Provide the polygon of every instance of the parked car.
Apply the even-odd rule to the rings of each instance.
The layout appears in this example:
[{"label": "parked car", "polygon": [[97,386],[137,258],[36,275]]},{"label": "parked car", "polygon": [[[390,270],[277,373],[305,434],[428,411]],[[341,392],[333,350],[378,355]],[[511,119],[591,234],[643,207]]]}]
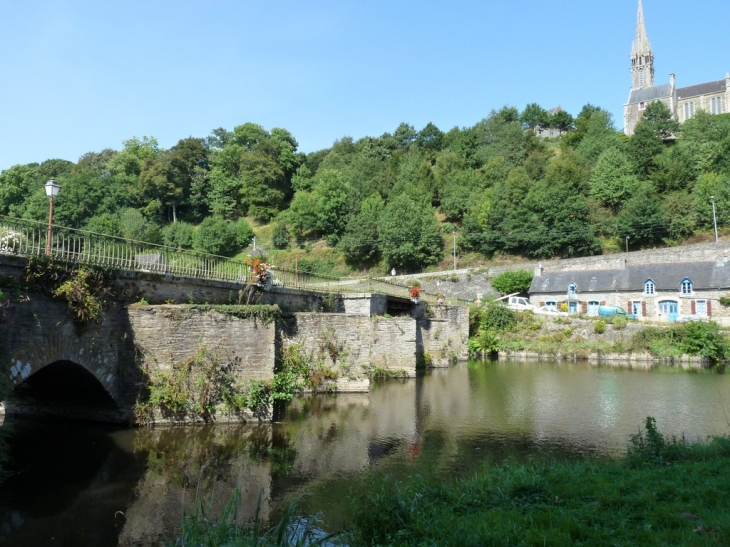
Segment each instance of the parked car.
[{"label": "parked car", "polygon": [[598,311],[598,315],[602,317],[607,317],[622,316],[629,320],[636,320],[638,319],[636,315],[627,313],[622,307],[616,306],[599,306]]},{"label": "parked car", "polygon": [[510,296],[507,302],[507,307],[510,309],[520,311],[530,310],[533,311],[535,310],[535,306],[529,302],[528,298],[516,296]]},{"label": "parked car", "polygon": [[680,314],[675,318],[675,322],[682,323],[697,321],[706,321],[710,318],[696,314]]},{"label": "parked car", "polygon": [[570,315],[566,312],[560,311],[556,307],[552,306],[542,306],[533,310],[535,314],[545,315],[558,316],[565,316]]}]

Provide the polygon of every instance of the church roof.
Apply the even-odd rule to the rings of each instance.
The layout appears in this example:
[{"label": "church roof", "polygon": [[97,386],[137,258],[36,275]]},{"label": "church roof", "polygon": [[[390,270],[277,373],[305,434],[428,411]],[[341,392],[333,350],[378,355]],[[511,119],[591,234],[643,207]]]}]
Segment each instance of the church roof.
[{"label": "church roof", "polygon": [[677,89],[677,97],[680,99],[715,93],[722,93],[726,91],[726,79],[689,86]]},{"label": "church roof", "polygon": [[633,104],[643,102],[649,102],[655,100],[669,97],[671,90],[671,84],[665,84],[646,88],[632,90],[627,104]]},{"label": "church roof", "polygon": [[678,290],[683,279],[691,280],[695,290],[704,289],[725,289],[730,287],[730,263],[721,262],[719,267],[714,260],[682,263],[653,263],[629,265],[624,269],[592,270],[582,271],[545,271],[541,276],[535,276],[529,290],[529,294],[552,293],[565,293],[569,284],[574,283],[578,291],[584,293],[614,291],[631,292],[642,291],[646,280],[653,280],[657,290]]}]

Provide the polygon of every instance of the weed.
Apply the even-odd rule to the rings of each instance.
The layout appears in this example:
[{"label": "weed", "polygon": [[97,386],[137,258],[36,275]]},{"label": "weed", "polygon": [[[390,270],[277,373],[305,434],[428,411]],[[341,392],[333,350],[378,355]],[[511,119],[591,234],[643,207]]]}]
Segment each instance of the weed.
[{"label": "weed", "polygon": [[607,326],[606,322],[603,320],[599,320],[594,323],[594,333],[600,335],[605,333]]}]

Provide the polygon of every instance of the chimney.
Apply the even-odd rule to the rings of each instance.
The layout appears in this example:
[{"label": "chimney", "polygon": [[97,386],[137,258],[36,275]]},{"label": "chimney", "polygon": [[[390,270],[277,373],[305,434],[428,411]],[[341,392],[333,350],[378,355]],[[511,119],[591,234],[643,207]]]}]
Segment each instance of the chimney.
[{"label": "chimney", "polygon": [[534,276],[537,277],[543,276],[542,275],[543,269],[543,265],[541,261],[540,261],[535,268],[534,272]]}]

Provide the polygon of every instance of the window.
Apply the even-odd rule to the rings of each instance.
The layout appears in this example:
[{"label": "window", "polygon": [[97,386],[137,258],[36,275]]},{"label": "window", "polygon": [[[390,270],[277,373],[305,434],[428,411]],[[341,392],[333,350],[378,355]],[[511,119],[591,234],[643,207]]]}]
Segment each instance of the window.
[{"label": "window", "polygon": [[644,84],[644,74],[643,67],[639,68],[639,87],[642,88],[643,88]]},{"label": "window", "polygon": [[652,280],[648,280],[645,282],[644,289],[644,294],[650,296],[654,295],[655,293],[655,284]]},{"label": "window", "polygon": [[688,102],[684,104],[684,116],[685,120],[687,120],[693,118],[695,113],[695,107],[694,102]]},{"label": "window", "polygon": [[681,284],[680,289],[681,294],[684,295],[691,295],[692,293],[692,284],[691,280],[687,279],[684,279]]},{"label": "window", "polygon": [[646,107],[646,103],[644,102],[640,102],[639,107],[639,109],[643,111]]},{"label": "window", "polygon": [[552,301],[550,300],[545,302],[545,306],[558,309],[557,308],[557,301]]},{"label": "window", "polygon": [[723,110],[722,109],[722,97],[715,97],[711,99],[711,113],[714,114],[722,114]]},{"label": "window", "polygon": [[599,310],[600,302],[598,301],[588,301],[587,306],[587,315],[590,316],[598,316],[599,314]]},{"label": "window", "polygon": [[705,317],[708,315],[707,311],[707,304],[705,300],[698,300],[695,304],[695,309],[694,313],[695,313],[700,316]]},{"label": "window", "polygon": [[574,283],[570,283],[568,287],[568,296],[570,297],[574,297],[576,294],[576,286]]}]

